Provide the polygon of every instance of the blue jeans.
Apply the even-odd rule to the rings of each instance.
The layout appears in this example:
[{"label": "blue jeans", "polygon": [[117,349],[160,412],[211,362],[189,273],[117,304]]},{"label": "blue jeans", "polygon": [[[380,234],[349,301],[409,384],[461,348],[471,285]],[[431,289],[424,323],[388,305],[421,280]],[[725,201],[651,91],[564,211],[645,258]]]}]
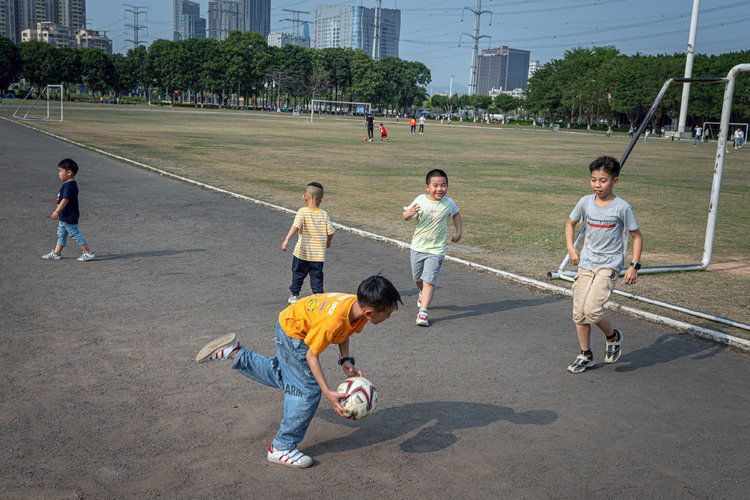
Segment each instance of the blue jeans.
[{"label": "blue jeans", "polygon": [[305,278],[309,273],[311,290],[315,294],[324,293],[324,285],[323,287],[324,276],[323,272],[324,262],[302,260],[294,256],[292,266],[292,283],[289,289],[293,295],[299,295]]},{"label": "blue jeans", "polygon": [[58,236],[57,245],[64,247],[66,243],[67,236],[69,236],[81,246],[85,245],[87,242],[85,238],[81,235],[78,229],[78,224],[73,224],[60,221],[59,220],[57,234]]},{"label": "blue jeans", "polygon": [[277,450],[294,450],[304,437],[318,406],[322,392],[306,360],[307,346],[302,339],[289,337],[277,321],[276,334],[276,357],[266,357],[247,350],[243,347],[235,357],[231,367],[249,378],[265,385],[283,390],[285,394],[283,416],[279,430],[272,443]]}]

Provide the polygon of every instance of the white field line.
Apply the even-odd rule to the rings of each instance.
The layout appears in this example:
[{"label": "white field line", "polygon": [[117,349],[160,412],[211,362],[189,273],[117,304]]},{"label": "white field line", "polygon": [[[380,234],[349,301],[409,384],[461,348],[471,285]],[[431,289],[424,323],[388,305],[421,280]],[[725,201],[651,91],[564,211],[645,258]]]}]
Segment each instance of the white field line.
[{"label": "white field line", "polygon": [[[685,333],[740,349],[750,351],[750,340],[737,337],[713,330],[620,304],[616,302],[610,301],[604,306],[609,309],[622,311],[639,318],[674,328]],[[44,131],[23,123],[19,123],[1,116],[5,120],[28,128],[82,148],[90,150],[98,153],[186,183],[192,184],[208,190],[220,193],[261,206],[292,215],[296,214],[296,211],[277,205],[236,193],[187,178],[93,147]],[[511,281],[562,295],[572,296],[569,289],[480,264],[448,255],[445,260],[457,263],[473,269],[489,273]],[[394,239],[337,223],[333,223],[334,227],[366,238],[391,244],[399,248],[410,249],[410,244]]]}]

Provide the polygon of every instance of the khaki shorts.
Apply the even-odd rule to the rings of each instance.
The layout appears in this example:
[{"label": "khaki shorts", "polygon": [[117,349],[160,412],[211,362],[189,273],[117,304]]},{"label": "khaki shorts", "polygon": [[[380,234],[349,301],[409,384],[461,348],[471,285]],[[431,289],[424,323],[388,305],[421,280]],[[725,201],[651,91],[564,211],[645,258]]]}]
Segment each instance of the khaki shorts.
[{"label": "khaki shorts", "polygon": [[619,275],[617,271],[607,268],[601,268],[594,271],[579,268],[577,276],[572,286],[573,302],[573,321],[577,324],[595,324],[601,321],[603,317],[603,306],[609,300]]}]

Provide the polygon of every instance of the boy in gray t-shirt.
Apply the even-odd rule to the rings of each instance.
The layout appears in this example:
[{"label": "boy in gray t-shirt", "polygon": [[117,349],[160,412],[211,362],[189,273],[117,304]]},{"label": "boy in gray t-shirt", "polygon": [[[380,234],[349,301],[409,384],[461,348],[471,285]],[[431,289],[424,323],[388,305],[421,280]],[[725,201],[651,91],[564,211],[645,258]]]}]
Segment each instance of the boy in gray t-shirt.
[{"label": "boy in gray t-shirt", "polygon": [[[622,333],[613,327],[603,313],[603,306],[610,297],[616,281],[625,264],[628,234],[633,238],[633,258],[623,280],[627,284],[637,283],[637,270],[641,267],[639,262],[642,249],[642,237],[631,206],[612,192],[617,183],[621,165],[613,157],[601,156],[590,164],[592,194],[581,198],[571,213],[565,227],[565,234],[570,263],[579,267],[578,273],[572,288],[573,298],[573,315],[581,352],[568,368],[570,373],[581,373],[595,364],[590,346],[591,324],[596,324],[607,336],[605,362],[614,364],[621,356]],[[584,223],[586,228],[584,244],[580,254],[574,245],[575,226],[580,222]]]}]

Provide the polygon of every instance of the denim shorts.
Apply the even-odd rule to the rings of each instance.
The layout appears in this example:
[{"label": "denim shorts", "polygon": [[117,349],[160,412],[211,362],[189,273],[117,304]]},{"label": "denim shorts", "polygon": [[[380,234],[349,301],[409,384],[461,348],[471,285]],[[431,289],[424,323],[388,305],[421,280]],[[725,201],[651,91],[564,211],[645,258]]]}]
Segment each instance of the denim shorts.
[{"label": "denim shorts", "polygon": [[87,242],[85,238],[79,233],[78,224],[74,224],[58,221],[58,229],[57,233],[58,237],[57,244],[63,248],[66,244],[66,240],[69,235],[80,246],[84,246]]},{"label": "denim shorts", "polygon": [[410,260],[413,278],[415,282],[423,281],[432,285],[436,284],[437,277],[443,261],[444,256],[424,253],[412,250],[410,252]]}]

